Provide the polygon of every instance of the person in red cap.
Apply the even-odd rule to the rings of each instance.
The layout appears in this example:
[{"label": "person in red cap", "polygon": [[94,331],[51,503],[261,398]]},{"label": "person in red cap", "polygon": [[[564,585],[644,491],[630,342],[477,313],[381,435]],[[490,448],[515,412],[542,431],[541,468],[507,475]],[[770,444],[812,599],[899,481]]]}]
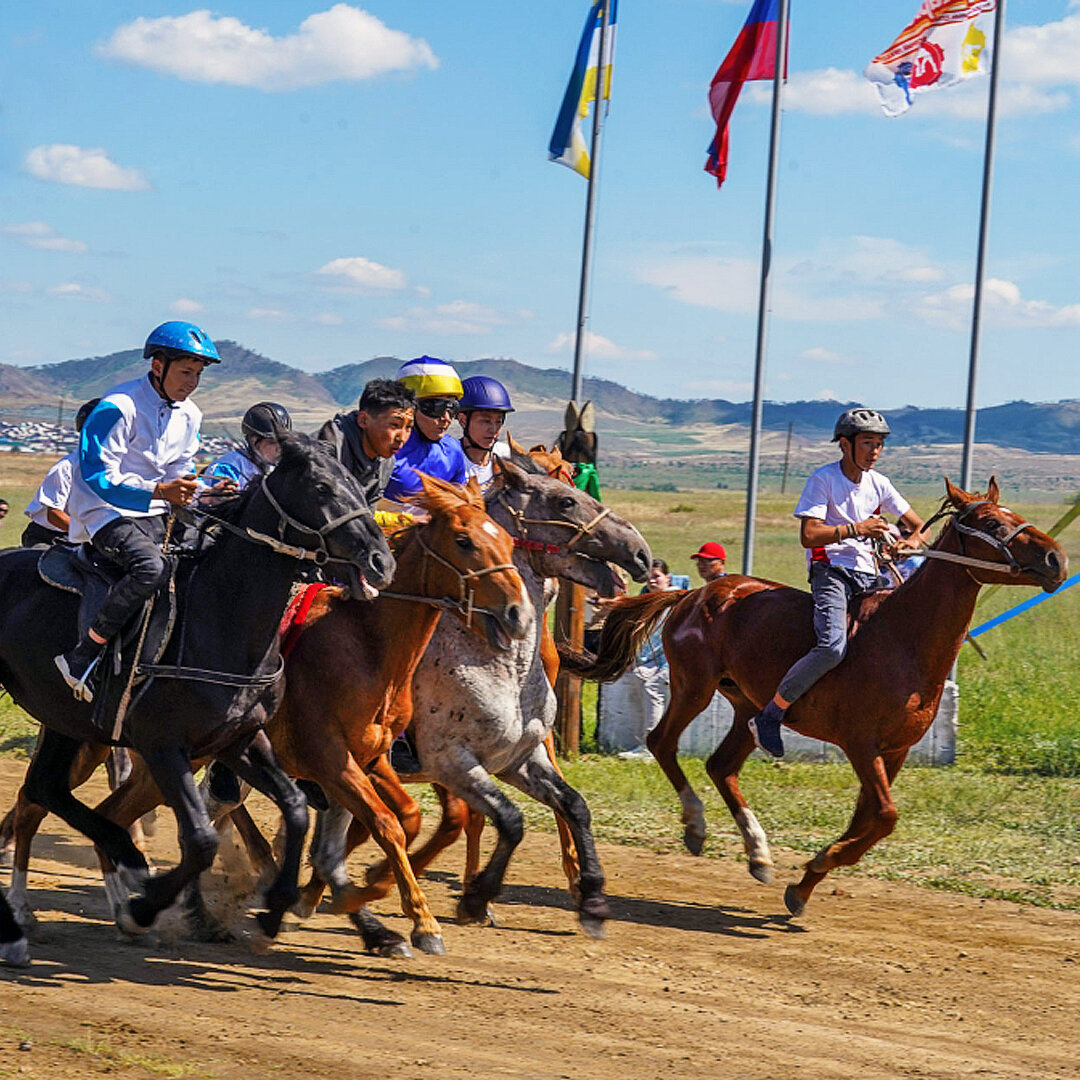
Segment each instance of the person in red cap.
[{"label": "person in red cap", "polygon": [[700,550],[690,557],[695,561],[699,575],[706,584],[726,574],[726,551],[722,544],[714,541],[710,541],[703,544]]}]

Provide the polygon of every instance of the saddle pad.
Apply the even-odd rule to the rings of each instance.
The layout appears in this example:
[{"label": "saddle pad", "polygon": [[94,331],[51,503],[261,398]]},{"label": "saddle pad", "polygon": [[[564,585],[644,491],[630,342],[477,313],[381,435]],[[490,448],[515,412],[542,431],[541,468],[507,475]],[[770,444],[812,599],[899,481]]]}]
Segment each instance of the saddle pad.
[{"label": "saddle pad", "polygon": [[299,637],[315,599],[319,592],[327,587],[326,583],[316,582],[308,585],[294,595],[287,606],[279,628],[280,642],[280,651],[283,658],[287,658]]},{"label": "saddle pad", "polygon": [[84,635],[104,601],[110,587],[122,575],[118,567],[112,575],[101,565],[86,557],[82,548],[64,544],[55,544],[43,552],[38,561],[39,577],[48,584],[65,591],[79,595],[83,598],[79,612],[79,636]]}]

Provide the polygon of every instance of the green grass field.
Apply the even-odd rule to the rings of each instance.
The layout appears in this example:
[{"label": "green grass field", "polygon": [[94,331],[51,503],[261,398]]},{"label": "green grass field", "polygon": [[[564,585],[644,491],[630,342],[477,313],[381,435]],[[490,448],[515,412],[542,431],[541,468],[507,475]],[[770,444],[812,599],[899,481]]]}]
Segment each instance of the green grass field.
[{"label": "green grass field", "polygon": [[[960,660],[961,718],[959,764],[949,769],[905,768],[894,792],[902,818],[894,835],[872,850],[853,873],[900,880],[981,896],[1080,910],[1080,724],[1072,711],[1080,696],[1080,588],[1075,588],[981,637],[986,663],[966,646]],[[856,783],[847,765],[769,763],[752,758],[745,768],[743,788],[774,843],[808,854],[843,831],[855,802]],[[590,802],[598,838],[665,851],[681,846],[678,803],[657,766],[587,753],[567,766],[568,776]],[[633,521],[675,572],[691,573],[690,555],[704,540],[718,539],[728,548],[730,569],[740,569],[744,505],[737,491],[643,492],[608,490],[607,503]],[[801,587],[806,575],[790,512],[796,495],[765,491],[759,507],[755,573]],[[43,470],[38,462],[12,455],[10,463],[0,458],[0,493],[10,500],[13,511],[0,527],[0,545],[15,544],[23,526],[21,510]],[[706,856],[741,858],[741,845],[726,810],[698,761],[689,761],[686,770],[706,805],[711,831]],[[7,701],[0,703],[0,754],[26,755],[33,746],[34,727]],[[1048,528],[1067,508],[1063,501],[1027,502],[1016,492],[1004,491],[1007,503],[1041,528]],[[977,610],[977,622],[1034,595],[1030,588],[1002,588]],[[595,688],[586,684],[586,750],[594,745]],[[926,518],[936,506],[937,491],[927,488],[914,492],[916,509]],[[534,804],[524,807],[531,826],[553,831],[550,814]],[[1080,524],[1074,524],[1060,538],[1066,549],[1077,546]]]}]

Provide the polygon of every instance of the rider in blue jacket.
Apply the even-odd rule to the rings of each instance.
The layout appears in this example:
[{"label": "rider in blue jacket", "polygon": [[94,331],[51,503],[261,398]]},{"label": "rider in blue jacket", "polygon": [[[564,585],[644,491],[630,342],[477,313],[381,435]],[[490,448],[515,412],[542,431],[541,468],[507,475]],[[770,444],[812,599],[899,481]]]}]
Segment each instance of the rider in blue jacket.
[{"label": "rider in blue jacket", "polygon": [[168,570],[161,548],[170,504],[184,507],[192,501],[198,488],[192,465],[199,442],[201,411],[189,400],[207,364],[221,362],[213,342],[199,327],[187,322],[169,321],[150,332],[143,353],[151,362],[149,374],[112,388],[90,414],[80,435],[79,458],[68,502],[70,540],[90,542],[95,549],[124,570],[124,576],[113,585],[88,631],[73,649],[55,658],[56,665],[78,699],[91,702],[93,694],[87,682],[107,642],[163,584]]},{"label": "rider in blue jacket", "polygon": [[229,451],[208,466],[203,475],[210,480],[230,480],[235,483],[238,490],[242,490],[253,480],[258,479],[272,471],[280,456],[281,450],[278,438],[280,431],[292,431],[291,417],[283,405],[269,401],[257,403],[248,409],[241,422],[241,430],[245,441],[243,446]]},{"label": "rider in blue jacket", "polygon": [[421,483],[416,471],[458,484],[464,484],[467,478],[466,461],[460,442],[447,433],[457,413],[463,390],[461,381],[453,367],[441,359],[423,356],[403,364],[398,373],[397,380],[413,391],[418,399],[414,428],[408,440],[395,456],[395,467],[385,490],[385,498],[399,502],[421,491]]}]

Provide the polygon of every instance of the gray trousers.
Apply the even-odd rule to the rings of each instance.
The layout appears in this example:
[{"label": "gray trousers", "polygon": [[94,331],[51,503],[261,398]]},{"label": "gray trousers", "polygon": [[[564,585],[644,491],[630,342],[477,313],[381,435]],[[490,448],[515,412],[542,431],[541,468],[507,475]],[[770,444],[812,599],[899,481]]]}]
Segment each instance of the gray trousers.
[{"label": "gray trousers", "polygon": [[824,563],[812,563],[809,577],[814,604],[813,625],[818,644],[790,668],[779,685],[778,693],[786,701],[793,703],[815,684],[820,678],[839,664],[845,654],[847,645],[847,612],[850,599],[854,594],[872,588],[877,581],[877,574],[857,571]]}]

